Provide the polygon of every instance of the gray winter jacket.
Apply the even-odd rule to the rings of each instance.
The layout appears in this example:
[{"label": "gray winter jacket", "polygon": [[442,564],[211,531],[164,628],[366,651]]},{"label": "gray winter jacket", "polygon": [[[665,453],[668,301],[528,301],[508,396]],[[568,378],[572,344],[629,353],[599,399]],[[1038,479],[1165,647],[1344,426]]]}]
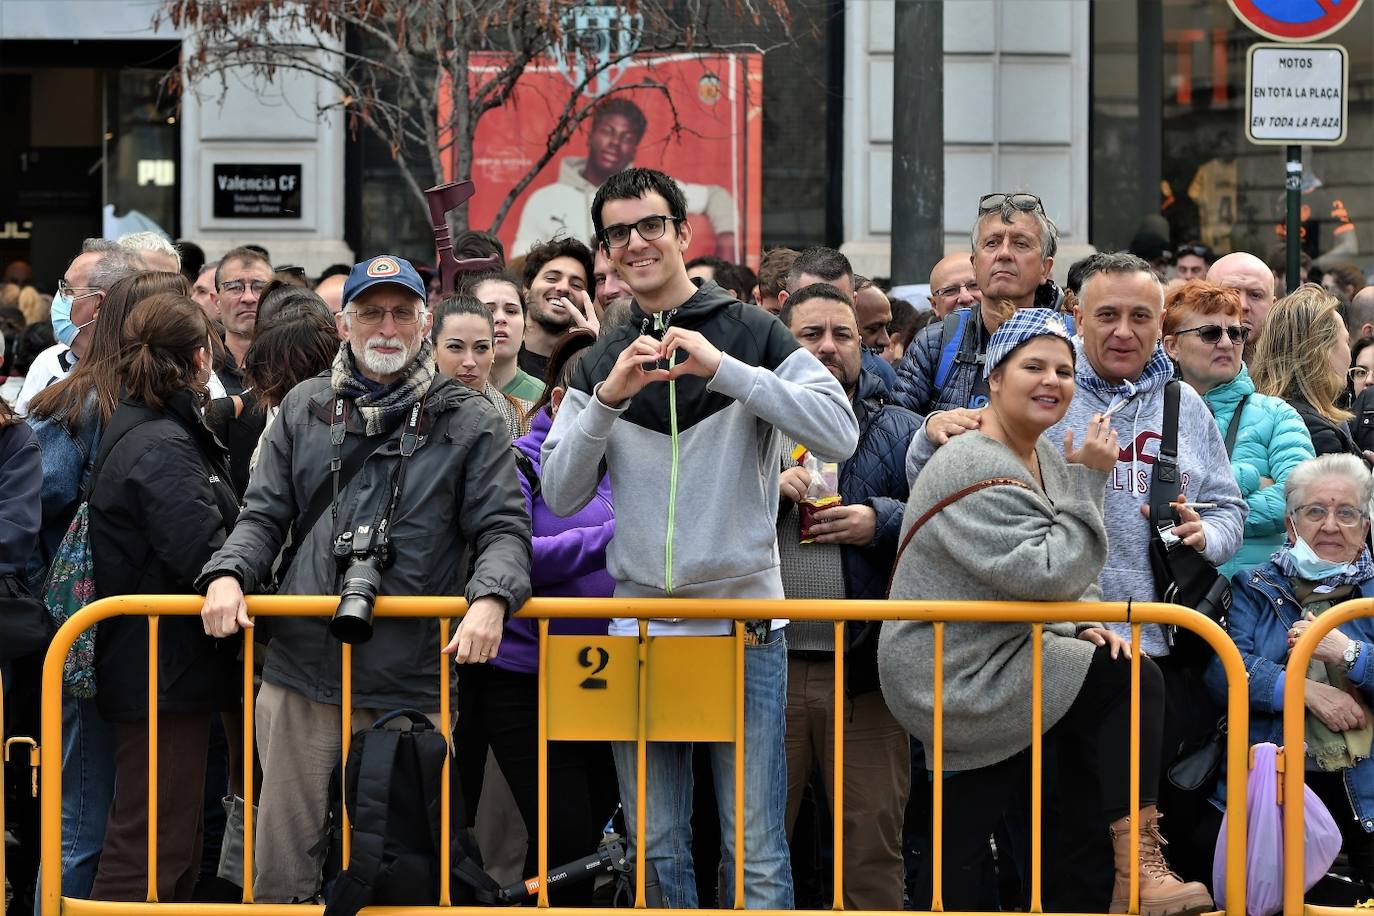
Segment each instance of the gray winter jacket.
[{"label": "gray winter jacket", "polygon": [[[1070,601],[1099,598],[1096,581],[1107,555],[1107,537],[1102,518],[1106,473],[1068,463],[1044,435],[1036,445],[1044,490],[1008,447],[978,431],[955,437],[932,457],[913,486],[903,521],[903,539],[915,520],[946,496],[987,478],[1008,477],[1024,481],[1031,489],[1003,484],[967,495],[938,513],[915,535],[897,565],[890,595],[892,599],[936,599],[978,601]],[[965,622],[946,624],[944,642],[944,769],[955,771],[985,767],[1015,755],[1031,743],[1032,644],[1030,624]],[[898,721],[928,747],[933,738],[933,628],[928,621],[887,621],[882,628],[878,657],[883,696]],[[1044,626],[1043,726],[1047,731],[1069,710],[1081,687],[1096,647],[1075,637],[1076,630],[1097,624],[1055,623]]]},{"label": "gray winter jacket", "polygon": [[[469,601],[490,594],[504,599],[512,613],[530,597],[530,531],[506,425],[493,405],[479,392],[442,377],[431,384],[420,426],[420,444],[407,462],[402,493],[392,524],[393,565],[383,571],[379,595],[466,595]],[[330,416],[334,395],[327,372],[292,389],[266,437],[235,530],[203,570],[196,586],[203,590],[211,579],[226,574],[237,577],[249,595],[268,586],[272,567],[293,522],[305,512],[318,488],[330,486]],[[420,618],[376,620],[372,640],[353,647],[353,706],[388,710],[409,705],[427,712],[438,709],[439,628],[434,620]],[[282,594],[338,594],[341,576],[332,549],[335,534],[375,520],[382,512],[400,455],[398,428],[340,493],[337,525],[327,509],[304,539],[278,590]],[[263,679],[322,703],[340,704],[340,643],[328,634],[328,618],[272,618]],[[364,433],[357,411],[349,411],[344,456]]]}]

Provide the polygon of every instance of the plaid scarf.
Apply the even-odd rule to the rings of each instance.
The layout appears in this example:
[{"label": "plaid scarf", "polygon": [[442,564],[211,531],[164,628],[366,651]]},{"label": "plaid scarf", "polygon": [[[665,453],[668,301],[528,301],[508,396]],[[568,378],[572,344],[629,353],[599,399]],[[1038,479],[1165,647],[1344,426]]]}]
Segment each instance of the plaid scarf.
[{"label": "plaid scarf", "polygon": [[1139,378],[1133,381],[1125,380],[1121,383],[1112,383],[1100,377],[1092,367],[1079,344],[1076,378],[1077,385],[1111,397],[1115,400],[1128,400],[1137,394],[1161,389],[1174,376],[1173,364],[1163,349],[1162,344],[1157,343]]},{"label": "plaid scarf", "polygon": [[377,435],[394,426],[404,414],[428,389],[437,371],[431,341],[426,336],[416,357],[406,369],[404,377],[397,382],[379,391],[372,391],[359,380],[351,345],[345,344],[339,348],[331,370],[331,385],[340,397],[353,399],[356,407],[364,420],[367,435]]},{"label": "plaid scarf", "polygon": [[[1316,585],[1313,591],[1318,594],[1324,594],[1342,586],[1352,586],[1357,588],[1374,577],[1374,565],[1369,548],[1365,547],[1353,561],[1336,573]],[[1299,578],[1296,565],[1289,557],[1295,545],[1290,538],[1286,538],[1284,544],[1271,556],[1271,560],[1283,574],[1294,580]]]}]

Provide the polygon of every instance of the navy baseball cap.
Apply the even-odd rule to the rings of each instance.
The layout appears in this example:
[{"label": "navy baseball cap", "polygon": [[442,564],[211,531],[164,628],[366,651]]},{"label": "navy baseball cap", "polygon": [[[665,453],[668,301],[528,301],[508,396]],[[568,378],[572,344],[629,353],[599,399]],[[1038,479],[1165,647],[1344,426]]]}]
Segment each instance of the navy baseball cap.
[{"label": "navy baseball cap", "polygon": [[388,255],[379,255],[354,265],[343,288],[342,301],[345,307],[364,291],[378,284],[391,283],[404,287],[423,301],[427,298],[426,285],[410,262],[402,258]]}]

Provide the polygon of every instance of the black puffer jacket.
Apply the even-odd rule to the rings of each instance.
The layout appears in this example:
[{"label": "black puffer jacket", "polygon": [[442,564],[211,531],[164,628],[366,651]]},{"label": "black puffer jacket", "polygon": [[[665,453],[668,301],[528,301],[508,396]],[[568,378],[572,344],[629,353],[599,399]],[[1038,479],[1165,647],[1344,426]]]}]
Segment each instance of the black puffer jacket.
[{"label": "black puffer jacket", "polygon": [[[448,379],[437,378],[427,393],[416,450],[407,463],[402,494],[391,525],[394,562],[382,572],[380,595],[464,595],[470,600],[489,595],[503,597],[512,613],[530,597],[530,529],[507,428],[498,411],[481,393]],[[295,387],[284,399],[279,416],[265,437],[235,531],[205,566],[196,586],[203,590],[212,578],[232,574],[249,594],[262,591],[289,530],[320,489],[330,487],[330,418],[335,395],[328,371]],[[438,709],[439,628],[433,619],[377,619],[372,640],[352,648],[354,707]],[[341,703],[341,644],[328,633],[328,618],[273,618],[262,678],[319,703]],[[340,492],[337,531],[375,522],[382,512],[400,456],[401,429],[395,429]],[[327,509],[303,540],[277,591],[284,594],[338,595],[341,575],[332,551],[335,526]],[[348,410],[343,454],[348,455],[365,431],[357,410]]]},{"label": "black puffer jacket", "polygon": [[[844,546],[841,554],[847,598],[855,599],[885,599],[909,491],[905,468],[905,454],[923,418],[905,409],[886,402],[882,380],[871,371],[863,370],[853,405],[859,424],[859,443],[853,455],[839,466],[839,488],[845,505],[867,504],[876,511],[874,542],[864,547]],[[880,622],[854,622],[848,626],[847,683],[851,695],[878,688],[876,650]]]},{"label": "black puffer jacket", "polygon": [[1322,415],[1307,400],[1300,398],[1285,399],[1301,416],[1308,429],[1316,455],[1333,454],[1350,454],[1363,458],[1362,452],[1354,440],[1347,424],[1333,421]]},{"label": "black puffer jacket", "polygon": [[950,353],[951,362],[943,386],[937,390],[935,382],[944,353],[944,321],[934,323],[923,329],[907,350],[897,368],[897,379],[891,399],[893,403],[923,416],[933,412],[973,406],[970,402],[982,374],[981,356],[986,350],[989,337],[983,325],[980,306],[974,306],[970,309],[958,309],[952,315],[968,314],[961,326],[963,330],[958,349]]},{"label": "black puffer jacket", "polygon": [[[138,402],[123,399],[103,435],[90,500],[90,534],[97,598],[133,594],[190,594],[197,574],[234,525],[238,507],[229,480],[224,450],[201,422],[190,391],[177,394],[162,412]],[[236,659],[240,639],[215,640],[204,634],[199,616],[163,618],[159,625],[160,708],[166,712],[212,712],[236,708],[240,681]],[[147,618],[123,617],[100,623],[97,632],[97,703],[104,718],[121,723],[147,718]]]}]

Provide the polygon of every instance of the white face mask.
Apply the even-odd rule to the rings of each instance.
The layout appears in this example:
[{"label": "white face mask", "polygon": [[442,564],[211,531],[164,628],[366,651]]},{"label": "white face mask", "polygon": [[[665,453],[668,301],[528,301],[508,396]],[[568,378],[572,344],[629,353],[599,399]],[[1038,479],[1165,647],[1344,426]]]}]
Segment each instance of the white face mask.
[{"label": "white face mask", "polygon": [[1353,564],[1326,560],[1320,557],[1302,537],[1296,535],[1294,545],[1288,556],[1293,563],[1299,577],[1308,581],[1321,582],[1344,571],[1349,570]]}]

